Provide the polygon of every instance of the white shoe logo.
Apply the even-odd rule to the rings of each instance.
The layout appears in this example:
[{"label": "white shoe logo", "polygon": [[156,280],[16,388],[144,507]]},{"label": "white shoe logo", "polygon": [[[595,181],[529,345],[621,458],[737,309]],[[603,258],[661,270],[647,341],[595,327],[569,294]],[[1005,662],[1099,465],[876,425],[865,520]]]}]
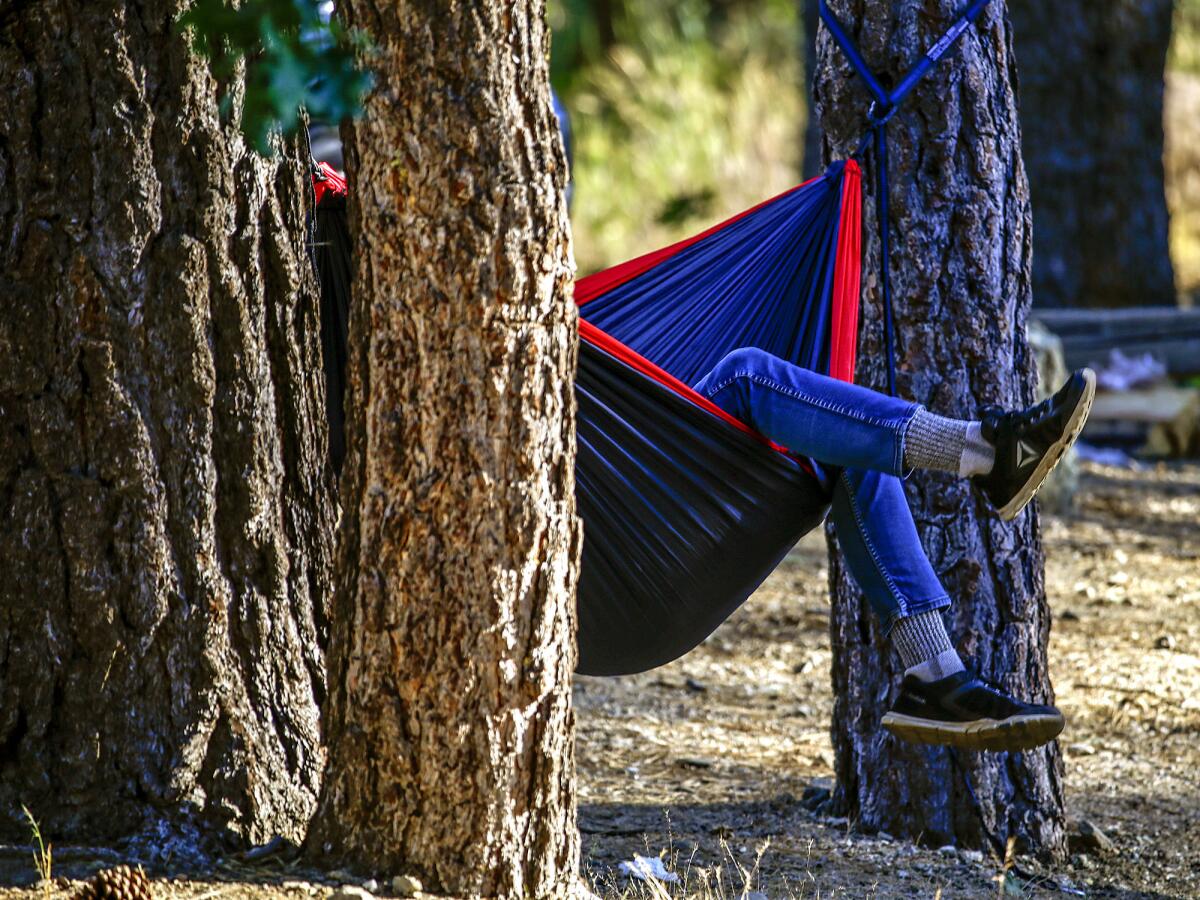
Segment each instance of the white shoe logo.
[{"label": "white shoe logo", "polygon": [[1038,455],[1035,450],[1022,440],[1017,441],[1017,467],[1021,469],[1036,459]]}]

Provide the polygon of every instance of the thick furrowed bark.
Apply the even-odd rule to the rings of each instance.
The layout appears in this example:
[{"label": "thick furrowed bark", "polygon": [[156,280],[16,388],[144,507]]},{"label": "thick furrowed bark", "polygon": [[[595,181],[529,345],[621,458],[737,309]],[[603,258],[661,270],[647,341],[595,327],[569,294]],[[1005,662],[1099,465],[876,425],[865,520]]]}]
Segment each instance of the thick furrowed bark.
[{"label": "thick furrowed bark", "polygon": [[574,661],[574,593],[581,533],[574,512],[574,310],[569,298],[569,240],[562,194],[565,166],[549,99],[542,3],[459,5],[411,2],[394,5],[355,0],[346,5],[351,22],[370,31],[378,48],[376,85],[347,145],[358,266],[352,317],[340,591],[330,650],[330,765],[327,786],[309,844],[316,853],[373,873],[419,873],[427,885],[456,895],[541,896],[563,891],[577,876],[571,678]]},{"label": "thick furrowed bark", "polygon": [[140,830],[161,836],[202,825],[256,841],[278,833],[298,839],[315,804],[322,764],[316,711],[324,673],[317,633],[331,589],[333,509],[325,457],[313,279],[304,244],[306,170],[296,153],[261,160],[218,117],[218,87],[175,30],[178,2],[82,3],[60,0],[27,5],[0,17],[0,221],[3,225],[0,320],[0,594],[0,828],[10,835],[26,833],[19,805],[28,804],[49,832],[71,840],[112,838]]},{"label": "thick furrowed bark", "polygon": [[[983,405],[1021,406],[1032,399],[1035,373],[1024,330],[1030,303],[1030,207],[1021,154],[1009,26],[1004,3],[994,1],[961,43],[959,53],[931,75],[890,124],[892,280],[896,309],[898,392],[942,414],[972,418]],[[1020,755],[963,753],[958,756],[980,802],[977,809],[947,751],[904,745],[878,725],[895,696],[899,663],[881,637],[874,616],[846,572],[831,535],[835,709],[833,729],[838,785],[834,801],[861,826],[941,842],[980,846],[1015,835],[1025,845],[1055,856],[1064,851],[1061,757],[1056,744]],[[1012,523],[1002,523],[966,482],[919,472],[907,481],[911,505],[928,554],[955,603],[950,616],[958,649],[988,677],[1030,701],[1053,700],[1045,660],[1050,617],[1044,591],[1042,549],[1035,510],[1028,510]],[[831,2],[876,71],[895,80],[951,22],[959,4],[945,0],[932,2]],[[870,99],[827,33],[822,30],[815,93],[828,153],[841,157],[854,150]],[[872,167],[867,160],[863,305],[858,382],[886,389]]]}]

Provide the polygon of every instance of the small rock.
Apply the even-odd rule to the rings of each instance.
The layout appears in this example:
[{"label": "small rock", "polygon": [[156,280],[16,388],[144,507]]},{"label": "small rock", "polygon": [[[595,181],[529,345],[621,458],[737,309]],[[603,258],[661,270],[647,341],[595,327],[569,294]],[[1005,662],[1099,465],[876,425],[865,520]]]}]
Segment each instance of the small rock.
[{"label": "small rock", "polygon": [[1086,743],[1075,743],[1068,746],[1067,750],[1070,755],[1087,756],[1095,755],[1096,751],[1092,746]]},{"label": "small rock", "polygon": [[392,891],[397,895],[405,898],[412,897],[422,891],[422,883],[414,877],[406,875],[393,877],[391,884]]},{"label": "small rock", "polygon": [[1074,868],[1081,869],[1092,869],[1095,864],[1087,854],[1077,853],[1071,857],[1071,863]]},{"label": "small rock", "polygon": [[960,856],[965,862],[977,864],[983,862],[983,853],[979,850],[960,850]]},{"label": "small rock", "polygon": [[951,856],[957,856],[958,850],[954,845],[945,845],[938,848],[937,852],[942,855]]},{"label": "small rock", "polygon": [[1115,844],[1098,826],[1085,819],[1078,822],[1074,831],[1069,837],[1069,845],[1071,850],[1083,853],[1093,852],[1110,853],[1116,850]]},{"label": "small rock", "polygon": [[1174,650],[1176,646],[1176,640],[1174,636],[1169,634],[1164,634],[1157,639],[1155,645],[1158,649],[1169,650]]},{"label": "small rock", "polygon": [[344,884],[339,887],[334,889],[330,895],[328,900],[374,900],[374,895],[368,891],[357,885],[349,884]]},{"label": "small rock", "polygon": [[695,679],[689,677],[685,681],[685,686],[688,691],[695,693],[702,693],[707,692],[708,689],[706,685]]},{"label": "small rock", "polygon": [[1060,614],[1060,619],[1063,621],[1080,621],[1080,615],[1073,610],[1067,609]]},{"label": "small rock", "polygon": [[877,838],[881,841],[886,842],[890,842],[894,841],[894,837],[889,833],[885,831],[881,831],[877,833]]},{"label": "small rock", "polygon": [[848,825],[849,821],[847,817],[830,817],[825,820],[826,824],[832,827],[845,827]]},{"label": "small rock", "polygon": [[897,877],[901,879],[905,879],[909,877],[908,870],[901,869],[896,872]]},{"label": "small rock", "polygon": [[365,881],[362,884],[363,889],[369,892],[374,893],[378,892],[379,888],[379,882],[373,878]]}]

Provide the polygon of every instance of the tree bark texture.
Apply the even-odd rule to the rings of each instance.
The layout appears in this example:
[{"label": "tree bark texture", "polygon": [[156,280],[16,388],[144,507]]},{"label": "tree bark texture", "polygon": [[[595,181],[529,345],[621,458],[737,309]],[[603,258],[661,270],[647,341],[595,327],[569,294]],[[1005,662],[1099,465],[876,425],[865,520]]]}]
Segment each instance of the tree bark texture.
[{"label": "tree bark texture", "polygon": [[1175,305],[1176,293],[1168,241],[1168,213],[1164,185],[1164,71],[1171,34],[1173,0],[1071,0],[1049,3],[1039,0],[1013,0],[1011,6],[1019,74],[1024,153],[1028,168],[1034,212],[1034,295],[1037,306],[1110,307],[1140,305]]},{"label": "tree bark texture", "polygon": [[[898,393],[942,414],[970,419],[983,405],[1022,406],[1034,398],[1035,363],[1024,333],[1030,305],[1030,205],[1019,141],[1011,31],[1004,2],[994,2],[961,41],[959,51],[929,76],[890,124],[892,271],[897,333]],[[831,541],[831,568],[836,804],[860,826],[945,843],[1000,846],[1011,834],[1022,845],[1054,856],[1064,850],[1062,764],[1057,744],[1022,754],[959,753],[960,771],[948,751],[903,744],[880,728],[880,719],[896,698],[898,663]],[[957,649],[987,677],[1029,701],[1053,700],[1045,659],[1050,618],[1044,588],[1042,547],[1036,513],[1031,509],[1009,524],[1003,523],[966,482],[919,471],[905,483],[924,546],[954,602],[949,616]],[[955,0],[837,0],[831,4],[884,84],[893,83],[951,23],[959,5]],[[825,29],[821,28],[815,95],[829,157],[851,153],[861,134],[870,98]],[[857,380],[886,390],[872,157],[866,157],[864,284]]]},{"label": "tree bark texture", "polygon": [[352,0],[344,6],[351,24],[370,32],[376,45],[376,83],[346,145],[357,265],[351,320],[351,351],[338,602],[330,646],[329,772],[309,848],[367,873],[417,873],[428,887],[460,896],[542,896],[561,891],[575,878],[578,864],[570,678],[574,665],[574,595],[582,533],[573,509],[575,313],[570,297],[571,264],[564,194],[565,162],[548,91],[548,36],[542,2],[462,4]]},{"label": "tree bark texture", "polygon": [[802,177],[807,180],[819,175],[823,170],[821,126],[813,98],[817,61],[816,43],[820,27],[818,0],[800,0],[802,19],[802,48],[806,112],[803,135]]},{"label": "tree bark texture", "polygon": [[22,802],[57,840],[105,840],[140,832],[174,853],[189,849],[173,840],[205,827],[257,842],[278,833],[298,840],[315,806],[323,761],[317,724],[324,669],[318,639],[332,587],[333,512],[325,447],[315,282],[304,243],[308,172],[298,153],[260,159],[219,116],[220,88],[174,27],[183,3],[40,0],[0,11],[0,420],[0,832],[27,838]]}]

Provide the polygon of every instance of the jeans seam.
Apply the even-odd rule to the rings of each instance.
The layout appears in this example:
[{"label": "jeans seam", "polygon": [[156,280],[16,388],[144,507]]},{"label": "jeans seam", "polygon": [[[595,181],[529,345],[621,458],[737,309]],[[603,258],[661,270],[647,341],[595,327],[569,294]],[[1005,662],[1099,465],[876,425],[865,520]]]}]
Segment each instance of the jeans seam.
[{"label": "jeans seam", "polygon": [[847,498],[861,538],[879,574],[888,588],[899,607],[898,611],[890,617],[885,625],[885,630],[890,630],[891,624],[898,618],[908,615],[908,602],[882,564],[872,541],[865,527],[852,487],[843,470],[841,475],[847,494]]},{"label": "jeans seam", "polygon": [[[865,416],[854,408],[832,403],[824,402],[820,399],[802,391],[787,387],[773,380],[752,372],[738,372],[727,377],[706,393],[709,400],[737,380],[742,379],[772,390],[776,392],[808,403],[820,409],[838,414],[864,424],[887,428],[897,433],[901,420],[905,422],[912,417],[910,411],[903,420]],[[900,445],[901,440],[896,440],[895,444]],[[898,433],[893,436],[903,439]]]}]

